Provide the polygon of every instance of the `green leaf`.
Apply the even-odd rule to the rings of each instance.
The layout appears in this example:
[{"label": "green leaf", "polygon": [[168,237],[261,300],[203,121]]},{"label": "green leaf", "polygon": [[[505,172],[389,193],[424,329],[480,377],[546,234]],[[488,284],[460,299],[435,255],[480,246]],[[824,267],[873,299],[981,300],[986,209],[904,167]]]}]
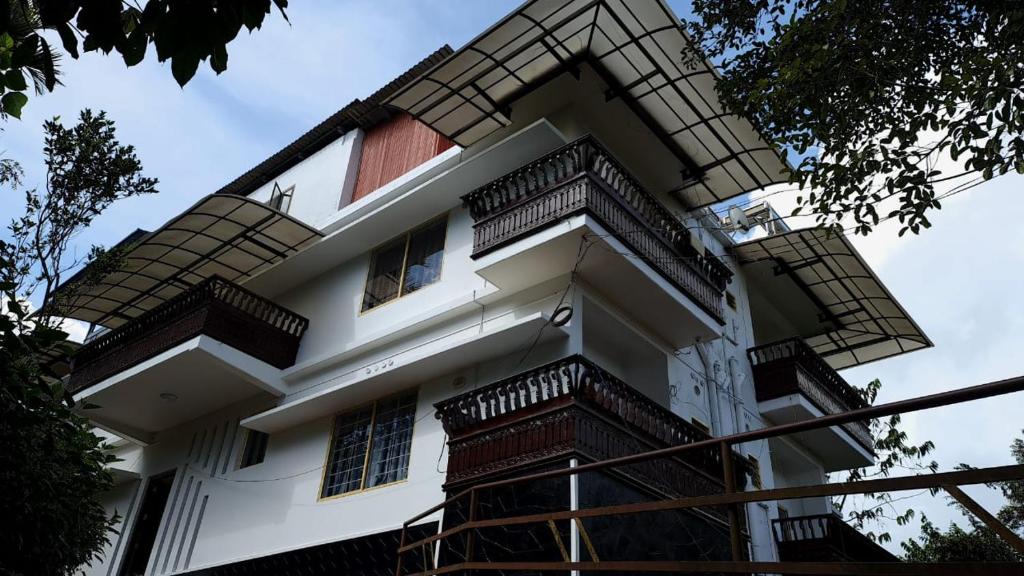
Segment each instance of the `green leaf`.
[{"label": "green leaf", "polygon": [[8,70],[4,75],[3,81],[7,88],[15,91],[26,90],[28,86],[21,71],[16,69]]},{"label": "green leaf", "polygon": [[18,92],[9,92],[0,99],[0,105],[2,108],[4,113],[20,119],[22,109],[28,101],[27,97],[24,93]]},{"label": "green leaf", "polygon": [[65,22],[56,27],[58,33],[65,49],[72,57],[77,59],[79,57],[78,46],[78,39],[74,32],[68,24]]},{"label": "green leaf", "polygon": [[227,69],[228,55],[226,45],[222,44],[217,44],[214,48],[210,61],[211,68],[218,74],[222,73]]},{"label": "green leaf", "polygon": [[[56,85],[56,72],[53,59],[48,57],[44,59],[42,66],[42,70],[44,78],[44,83],[48,91],[52,91]],[[43,38],[40,39],[43,51],[49,54],[52,52],[48,42]]]},{"label": "green leaf", "polygon": [[37,54],[40,38],[37,34],[31,34],[23,39],[14,51],[11,62],[12,68],[21,68],[31,63]]},{"label": "green leaf", "polygon": [[172,74],[180,86],[184,87],[194,75],[199,65],[199,58],[191,54],[179,54],[172,57]]}]

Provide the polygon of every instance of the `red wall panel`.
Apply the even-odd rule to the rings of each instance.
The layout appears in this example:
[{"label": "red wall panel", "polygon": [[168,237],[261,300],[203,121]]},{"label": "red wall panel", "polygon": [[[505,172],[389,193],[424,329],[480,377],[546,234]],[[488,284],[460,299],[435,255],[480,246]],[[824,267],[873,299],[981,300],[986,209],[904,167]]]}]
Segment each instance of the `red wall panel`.
[{"label": "red wall panel", "polygon": [[371,129],[364,135],[357,179],[352,198],[353,202],[367,195],[419,165],[453,146],[453,142],[407,114],[401,114]]}]

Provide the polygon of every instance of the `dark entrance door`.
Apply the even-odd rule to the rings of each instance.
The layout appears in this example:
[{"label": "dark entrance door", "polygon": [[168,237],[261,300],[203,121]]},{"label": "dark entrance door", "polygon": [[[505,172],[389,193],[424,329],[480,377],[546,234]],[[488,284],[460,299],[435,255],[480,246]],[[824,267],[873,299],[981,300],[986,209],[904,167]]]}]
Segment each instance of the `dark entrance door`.
[{"label": "dark entrance door", "polygon": [[142,576],[145,572],[159,527],[160,521],[170,493],[174,475],[173,471],[150,478],[143,498],[138,517],[130,535],[124,558],[118,576]]}]

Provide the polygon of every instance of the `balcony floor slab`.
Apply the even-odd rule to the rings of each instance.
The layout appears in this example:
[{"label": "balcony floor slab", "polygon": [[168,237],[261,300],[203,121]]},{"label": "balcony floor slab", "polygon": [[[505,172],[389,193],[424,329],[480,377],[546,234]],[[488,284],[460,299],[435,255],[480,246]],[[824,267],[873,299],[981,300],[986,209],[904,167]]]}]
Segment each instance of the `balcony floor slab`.
[{"label": "balcony floor slab", "polygon": [[437,346],[403,352],[374,362],[375,369],[367,367],[353,371],[354,377],[315,392],[288,398],[279,406],[245,419],[241,423],[244,427],[269,433],[276,432],[301,423],[329,416],[345,409],[449,373],[467,365],[492,359],[518,350],[524,342],[540,331],[539,345],[558,339],[569,338],[565,329],[548,325],[549,316],[539,312],[492,329],[441,342]]},{"label": "balcony floor slab", "polygon": [[[792,435],[793,440],[797,442],[818,458],[826,472],[831,472],[874,465],[874,457],[847,431],[837,427],[832,427]],[[758,403],[759,412],[771,423],[777,425],[787,424],[820,417],[825,414],[801,394],[791,394]]]},{"label": "balcony floor slab", "polygon": [[79,412],[102,428],[145,444],[152,443],[158,433],[238,402],[261,395],[269,397],[283,395],[285,386],[280,380],[280,370],[207,336],[197,336],[81,391],[75,397]]},{"label": "balcony floor slab", "polygon": [[[503,290],[512,293],[552,279],[576,269],[583,281],[633,318],[676,348],[689,347],[697,341],[707,341],[719,337],[720,324],[678,289],[636,256],[591,216],[579,215],[559,222],[487,254],[477,260],[475,272]],[[581,245],[585,252],[578,265],[577,260],[581,254]]]}]

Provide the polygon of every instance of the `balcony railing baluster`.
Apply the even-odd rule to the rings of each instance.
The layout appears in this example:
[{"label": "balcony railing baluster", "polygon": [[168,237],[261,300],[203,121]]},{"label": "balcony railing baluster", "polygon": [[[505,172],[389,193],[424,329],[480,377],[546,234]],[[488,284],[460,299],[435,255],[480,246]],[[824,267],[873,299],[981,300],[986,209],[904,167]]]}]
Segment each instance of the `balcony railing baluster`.
[{"label": "balcony railing baluster", "polygon": [[[856,390],[850,385],[822,358],[800,338],[792,338],[748,349],[748,355],[754,370],[756,392],[759,402],[797,393],[802,394],[827,415],[866,407],[867,403]],[[867,422],[857,422],[843,426],[865,449],[874,454],[874,444]]]},{"label": "balcony railing baluster", "polygon": [[[655,402],[587,359],[577,355],[556,361],[435,404],[436,414],[450,437],[459,441],[480,435],[493,428],[525,422],[573,402],[594,408],[611,421],[619,423],[662,446],[685,444],[708,439],[710,435]],[[722,470],[721,455],[717,447],[687,456],[686,462],[707,477],[721,481]],[[449,469],[458,479],[472,474],[473,463],[483,457],[472,450],[453,446]],[[748,462],[737,454],[735,468],[741,476],[747,470]],[[738,485],[745,485],[745,478],[738,478]]]},{"label": "balcony railing baluster", "polygon": [[815,515],[781,518],[773,521],[773,531],[782,561],[846,561],[869,562],[892,562],[896,560],[893,555],[848,524],[840,517],[834,514]]},{"label": "balcony railing baluster", "polygon": [[473,258],[477,258],[544,227],[581,213],[591,214],[633,252],[718,320],[722,320],[722,294],[732,274],[731,270],[714,255],[693,249],[687,227],[654,196],[647,192],[629,172],[591,137],[586,136],[550,153],[464,196],[463,200],[475,222]]},{"label": "balcony railing baluster", "polygon": [[198,284],[123,325],[101,335],[82,346],[74,353],[68,387],[70,392],[76,393],[106,378],[200,334],[206,334],[279,368],[290,366],[294,361],[299,342],[308,325],[307,319],[222,278],[214,276]]}]

